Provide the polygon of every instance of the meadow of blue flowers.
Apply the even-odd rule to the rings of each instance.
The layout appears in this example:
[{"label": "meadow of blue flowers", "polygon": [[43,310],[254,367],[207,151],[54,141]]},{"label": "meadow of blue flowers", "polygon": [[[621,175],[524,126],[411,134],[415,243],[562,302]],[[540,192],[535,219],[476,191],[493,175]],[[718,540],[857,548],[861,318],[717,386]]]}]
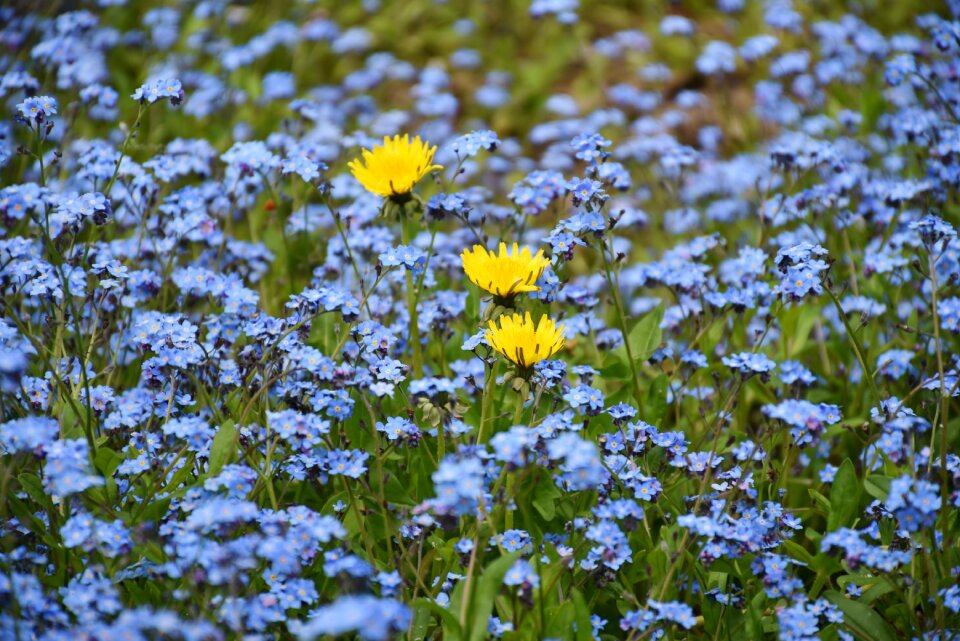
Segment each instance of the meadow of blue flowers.
[{"label": "meadow of blue flowers", "polygon": [[[70,10],[0,8],[0,551],[0,640],[283,639],[640,641],[644,639],[934,641],[960,640],[960,286],[960,20],[960,2],[809,3],[798,0],[699,0],[669,3],[616,0],[392,0],[274,2],[89,0]],[[395,133],[435,144],[438,169],[399,197],[372,194],[347,165]],[[501,244],[545,252],[535,285],[489,294],[463,252]],[[564,337],[535,363],[498,348],[487,329],[515,312],[556,320]]]}]

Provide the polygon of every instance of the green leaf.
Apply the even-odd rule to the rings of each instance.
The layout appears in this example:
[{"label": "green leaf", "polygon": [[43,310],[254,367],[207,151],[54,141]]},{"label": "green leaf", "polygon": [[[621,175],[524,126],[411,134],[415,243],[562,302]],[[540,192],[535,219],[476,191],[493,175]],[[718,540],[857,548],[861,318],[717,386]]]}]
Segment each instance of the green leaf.
[{"label": "green leaf", "polygon": [[487,638],[489,620],[494,610],[495,600],[502,585],[503,578],[515,561],[522,555],[518,552],[513,552],[498,559],[489,565],[478,575],[479,579],[469,604],[471,626],[468,639],[472,641],[483,641]]},{"label": "green leaf", "polygon": [[824,597],[836,605],[844,613],[844,625],[858,637],[866,641],[897,641],[898,636],[895,630],[878,614],[872,608],[857,601],[851,600],[841,593],[836,591],[828,591],[824,593]]},{"label": "green leaf", "polygon": [[645,400],[645,419],[652,424],[658,424],[666,413],[667,403],[668,378],[665,374],[661,374],[652,381]]},{"label": "green leaf", "polygon": [[707,584],[708,588],[718,588],[722,591],[725,591],[728,581],[729,575],[727,572],[709,571]]},{"label": "green leaf", "polygon": [[663,305],[658,305],[655,309],[644,316],[631,328],[624,344],[609,352],[603,362],[600,372],[606,378],[626,380],[630,376],[629,361],[627,354],[626,345],[628,343],[635,362],[639,364],[647,360],[658,347],[662,338],[662,333],[660,326],[663,316]]},{"label": "green leaf", "polygon": [[161,547],[155,542],[148,542],[142,549],[144,557],[149,561],[159,564],[166,562],[167,558]]},{"label": "green leaf", "polygon": [[868,475],[864,480],[864,490],[873,497],[884,502],[889,494],[890,478],[882,475]]},{"label": "green leaf", "polygon": [[573,636],[572,632],[575,618],[575,607],[572,602],[567,601],[560,605],[547,610],[544,638],[561,639],[564,641],[573,641]]},{"label": "green leaf", "polygon": [[480,299],[479,290],[475,287],[471,286],[467,288],[468,294],[465,305],[466,318],[471,319],[478,319],[480,315],[480,307],[481,303]]},{"label": "green leaf", "polygon": [[818,597],[821,591],[826,583],[828,576],[822,573],[818,573],[810,590],[808,594],[809,598],[814,599]]},{"label": "green leaf", "polygon": [[533,506],[546,521],[550,521],[556,516],[556,501],[562,496],[562,492],[557,487],[550,477],[541,477],[535,487],[533,502]]},{"label": "green leaf", "polygon": [[174,491],[186,482],[194,473],[194,455],[190,454],[185,464],[173,475],[169,483],[166,484],[163,488],[163,493],[168,493]]},{"label": "green leaf", "polygon": [[11,495],[5,498],[12,513],[19,519],[21,523],[35,534],[41,537],[47,532],[49,528],[35,516],[32,510],[25,503],[15,496]]},{"label": "green leaf", "polygon": [[158,521],[166,515],[172,499],[169,497],[158,499],[154,499],[144,510],[142,515],[139,519],[140,522],[153,522]]},{"label": "green leaf", "polygon": [[637,362],[646,361],[659,346],[662,338],[662,332],[660,326],[665,312],[662,303],[641,318],[631,329],[627,338],[634,358]]},{"label": "green leaf", "polygon": [[795,327],[785,336],[792,336],[793,340],[788,342],[788,355],[791,359],[796,356],[801,352],[812,335],[814,326],[820,318],[819,308],[812,306],[800,306],[798,309],[798,316]]},{"label": "green leaf", "polygon": [[593,641],[591,618],[591,612],[582,594],[579,590],[574,589],[572,592],[572,598],[574,605],[576,628],[576,641]]},{"label": "green leaf", "polygon": [[625,361],[620,358],[618,353],[614,351],[606,358],[600,371],[601,376],[606,379],[619,380],[625,380],[631,376],[630,370]]},{"label": "green leaf", "polygon": [[400,481],[398,477],[394,476],[390,476],[387,480],[384,487],[384,496],[391,504],[411,506],[416,505],[416,501],[409,496],[408,490]]},{"label": "green leaf", "polygon": [[839,587],[844,588],[851,584],[859,586],[863,589],[863,594],[856,600],[865,605],[870,605],[871,603],[894,590],[889,581],[883,580],[877,577],[868,575],[846,575],[838,578],[836,582]]},{"label": "green leaf", "polygon": [[751,601],[748,607],[748,615],[745,628],[748,632],[748,638],[755,639],[760,639],[764,638],[763,631],[763,618],[762,614],[766,603],[766,593],[760,590]]},{"label": "green leaf", "polygon": [[49,502],[49,498],[44,489],[41,480],[35,475],[27,473],[21,473],[17,478],[20,484],[24,490],[37,505],[45,508]]},{"label": "green leaf", "polygon": [[831,503],[829,499],[818,491],[812,489],[808,489],[808,494],[825,514],[829,514],[831,510]]},{"label": "green leaf", "polygon": [[827,528],[829,532],[838,528],[852,524],[859,511],[859,506],[861,491],[861,486],[853,464],[848,457],[841,465],[835,476],[830,494],[831,509],[829,514]]},{"label": "green leaf", "polygon": [[100,447],[97,451],[95,459],[95,467],[106,478],[112,477],[114,472],[124,460],[122,456],[109,447]]},{"label": "green leaf", "polygon": [[211,447],[207,472],[207,477],[212,477],[219,473],[234,453],[236,437],[237,436],[234,422],[231,419],[221,425],[214,438]]},{"label": "green leaf", "polygon": [[413,621],[410,632],[413,641],[424,641],[427,630],[431,622],[431,610],[424,600],[413,604],[414,613],[413,617]]},{"label": "green leaf", "polygon": [[885,595],[893,591],[893,587],[888,582],[884,581],[876,584],[864,591],[859,600],[863,604],[868,605]]},{"label": "green leaf", "polygon": [[786,540],[781,541],[781,545],[788,553],[790,557],[808,565],[812,564],[815,558],[804,548],[793,541],[785,539]]}]

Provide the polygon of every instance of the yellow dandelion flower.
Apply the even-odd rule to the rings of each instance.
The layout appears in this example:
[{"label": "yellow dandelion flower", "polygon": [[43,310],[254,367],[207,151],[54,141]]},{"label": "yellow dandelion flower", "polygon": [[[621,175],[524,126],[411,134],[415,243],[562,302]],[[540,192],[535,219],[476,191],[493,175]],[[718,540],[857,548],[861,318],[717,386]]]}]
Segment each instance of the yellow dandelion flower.
[{"label": "yellow dandelion flower", "polygon": [[542,249],[534,256],[529,248],[525,246],[521,252],[517,243],[513,244],[512,251],[508,253],[506,243],[499,243],[499,255],[490,252],[480,245],[474,245],[472,250],[466,249],[462,252],[461,257],[464,270],[469,279],[478,286],[490,293],[500,297],[510,297],[519,293],[540,291],[535,284],[550,261],[543,254]]},{"label": "yellow dandelion flower", "polygon": [[397,135],[392,138],[385,137],[382,145],[369,150],[362,150],[362,158],[355,159],[348,164],[354,177],[370,192],[385,197],[393,197],[409,194],[417,183],[430,172],[444,168],[432,163],[437,147],[430,147],[417,136],[411,141],[408,135],[401,136]]},{"label": "yellow dandelion flower", "polygon": [[548,358],[560,350],[564,344],[564,325],[557,326],[553,320],[543,315],[535,326],[528,311],[522,318],[519,314],[504,315],[499,318],[499,328],[494,321],[490,321],[486,338],[493,348],[505,357],[522,368],[530,368],[540,361]]}]

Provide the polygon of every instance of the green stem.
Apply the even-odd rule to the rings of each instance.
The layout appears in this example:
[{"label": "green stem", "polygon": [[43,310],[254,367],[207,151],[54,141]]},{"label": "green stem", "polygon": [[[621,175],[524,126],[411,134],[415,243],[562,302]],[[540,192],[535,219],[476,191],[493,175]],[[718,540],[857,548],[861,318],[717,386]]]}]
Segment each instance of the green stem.
[{"label": "green stem", "polygon": [[[506,475],[506,486],[505,491],[506,495],[505,520],[505,530],[511,530],[514,526],[514,512],[509,506],[509,502],[514,495],[515,473],[508,471]],[[522,417],[524,405],[524,400],[518,396],[518,400],[511,426],[518,425]]]},{"label": "green stem", "polygon": [[[334,220],[337,230],[342,240],[357,281],[357,285],[363,292],[364,282],[358,266],[355,260],[342,224],[339,214],[334,212],[328,205],[328,207]],[[366,307],[368,315],[372,317],[372,313],[365,298],[360,307]]]},{"label": "green stem", "polygon": [[518,396],[518,402],[515,411],[511,427],[515,425],[519,425],[522,418],[523,411],[524,407],[525,399],[519,398]]},{"label": "green stem", "polygon": [[273,469],[272,464],[272,458],[276,443],[276,441],[270,441],[270,429],[268,420],[267,431],[267,445],[265,463],[265,470],[264,475],[265,483],[272,509],[276,511],[279,509],[276,495],[272,480]]},{"label": "green stem", "polygon": [[438,437],[438,459],[437,457],[438,466],[440,461],[442,461],[445,456],[446,449],[445,438],[445,427],[442,420],[437,427]]},{"label": "green stem", "polygon": [[[40,125],[37,125],[37,158],[39,163],[40,173],[40,184],[42,188],[46,185],[45,170],[43,155],[42,134],[42,129]],[[49,234],[49,228],[48,230],[48,236]]]},{"label": "green stem", "polygon": [[[946,387],[943,352],[940,337],[940,325],[938,307],[938,282],[936,270],[936,265],[930,250],[928,250],[928,265],[931,282],[932,300],[932,313],[938,372],[940,380],[940,409],[939,414],[941,450],[941,496],[945,500],[948,495],[948,489],[947,448],[948,444],[947,435],[948,415],[950,396]],[[942,523],[943,545],[947,546],[948,536],[948,516],[942,515]],[[932,461],[934,449],[933,434],[932,433],[930,457]],[[932,432],[936,430],[936,424],[934,424]]]},{"label": "green stem", "polygon": [[[26,325],[25,326],[20,316],[10,303],[7,298],[0,298],[0,302],[7,311],[7,315],[16,325],[22,336],[28,340],[38,356],[43,360],[45,368],[50,374],[58,390],[58,397],[61,401],[61,408],[64,401],[70,406],[78,420],[82,420],[84,415],[74,398],[71,388],[67,386],[67,382],[60,376],[59,367],[55,366],[56,356],[51,361],[52,350],[39,341]],[[84,421],[84,433],[88,443],[91,465],[95,462],[97,450],[96,442],[89,421]],[[61,414],[60,424],[61,438],[63,437],[64,419]],[[86,410],[89,414],[89,400]]]},{"label": "green stem", "polygon": [[462,598],[459,616],[459,622],[462,629],[466,629],[468,614],[468,607],[470,603],[473,581],[474,570],[476,562],[477,550],[479,542],[479,534],[481,525],[479,520],[476,525],[476,533],[474,539],[474,544],[471,553],[468,565],[465,583],[465,587]]},{"label": "green stem", "polygon": [[[719,446],[721,429],[724,423],[724,418],[730,409],[743,383],[743,379],[741,378],[728,398],[723,408],[717,416],[712,440],[713,444],[707,460],[707,468],[700,483],[696,499],[690,514],[697,514],[713,476],[713,461]],[[659,589],[657,600],[662,602],[666,595],[673,577],[676,572],[691,539],[690,530],[685,528],[683,537]]]},{"label": "green stem", "polygon": [[830,287],[824,287],[825,290],[833,302],[849,337],[854,350],[863,371],[863,376],[868,380],[876,403],[878,404],[882,401],[882,397],[876,385],[876,383],[864,356],[863,349],[859,342],[853,329],[850,324],[839,300],[833,292]]},{"label": "green stem", "polygon": [[108,198],[113,185],[117,179],[122,161],[125,156],[127,147],[134,134],[138,131],[142,117],[145,111],[143,103],[138,106],[138,113],[133,127],[128,131],[120,150],[120,155],[117,161],[112,175],[110,180],[107,184],[102,193]]},{"label": "green stem", "polygon": [[286,261],[287,274],[289,282],[289,293],[294,295],[297,291],[297,287],[295,279],[295,275],[294,258],[291,252],[288,236],[286,230],[287,217],[284,217],[281,212],[281,200],[275,188],[269,179],[269,177],[264,171],[258,171],[261,178],[267,189],[274,204],[274,212],[276,212],[279,220]]},{"label": "green stem", "polygon": [[364,523],[365,517],[360,511],[356,500],[354,494],[346,477],[340,476],[341,480],[347,492],[350,505],[354,512],[356,517],[363,544],[369,560],[372,564],[374,561],[374,556],[366,530]]},{"label": "green stem", "polygon": [[[412,345],[413,359],[413,376],[418,379],[423,378],[423,365],[422,348],[420,340],[417,306],[417,291],[415,287],[411,270],[406,270],[406,292],[410,331],[409,339]],[[401,232],[402,244],[409,245],[411,241],[406,218],[401,217]]]},{"label": "green stem", "polygon": [[[385,530],[390,528],[390,518],[387,500],[385,496],[385,480],[383,469],[383,461],[384,451],[380,444],[380,435],[376,429],[376,417],[372,407],[365,394],[361,393],[361,399],[367,409],[370,420],[369,428],[371,433],[371,437],[375,444],[375,457],[377,469],[379,502],[384,522]],[[392,539],[392,533],[388,532],[386,536],[386,541],[388,554],[388,558],[394,560],[394,555]]]},{"label": "green stem", "polygon": [[630,344],[626,319],[620,299],[619,289],[614,281],[611,270],[611,266],[608,258],[605,243],[600,248],[600,252],[603,260],[605,276],[617,314],[626,350],[631,373],[635,397],[635,401],[640,407],[642,398],[639,380],[639,375]]},{"label": "green stem", "polygon": [[496,360],[495,362],[485,364],[484,381],[484,386],[481,404],[481,416],[478,431],[477,444],[484,444],[484,429],[489,418],[492,407]]}]

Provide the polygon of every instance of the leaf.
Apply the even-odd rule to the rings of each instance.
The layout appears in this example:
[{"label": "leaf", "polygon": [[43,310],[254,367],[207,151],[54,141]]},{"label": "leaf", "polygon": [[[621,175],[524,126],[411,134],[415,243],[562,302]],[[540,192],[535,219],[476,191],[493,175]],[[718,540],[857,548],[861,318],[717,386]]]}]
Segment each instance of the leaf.
[{"label": "leaf", "polygon": [[666,413],[667,405],[667,397],[668,379],[665,374],[661,374],[652,381],[645,400],[645,419],[652,424],[657,425]]},{"label": "leaf", "polygon": [[405,486],[400,481],[398,477],[391,475],[387,480],[384,487],[384,496],[391,504],[412,506],[417,504],[409,495]]},{"label": "leaf", "polygon": [[575,618],[575,607],[572,602],[568,601],[547,611],[545,631],[544,638],[561,639],[564,641],[572,641],[573,638],[572,631]]},{"label": "leaf", "polygon": [[721,591],[725,591],[729,576],[728,572],[709,571],[707,584],[708,588],[719,588]]},{"label": "leaf", "polygon": [[431,622],[430,609],[424,600],[413,604],[414,612],[413,620],[410,632],[412,641],[424,641],[427,630]]},{"label": "leaf", "polygon": [[828,591],[824,593],[824,597],[836,605],[844,613],[844,625],[857,636],[865,641],[897,641],[898,636],[895,630],[878,614],[872,608],[857,601],[851,600],[841,593],[836,591]]},{"label": "leaf", "polygon": [[574,589],[572,592],[572,598],[574,605],[576,629],[576,641],[593,641],[591,618],[591,612],[582,594],[579,590]]},{"label": "leaf", "polygon": [[870,605],[871,603],[894,590],[889,581],[879,579],[878,577],[867,575],[846,575],[838,578],[836,582],[839,587],[846,588],[850,585],[860,586],[863,590],[862,595],[856,600],[865,605]]},{"label": "leaf", "polygon": [[550,521],[556,516],[556,502],[562,495],[562,493],[549,476],[540,479],[536,486],[534,491],[533,506],[546,521]]},{"label": "leaf", "polygon": [[160,564],[165,563],[167,559],[163,549],[155,542],[148,542],[142,549],[144,557],[149,561],[153,563]]},{"label": "leaf", "polygon": [[813,564],[814,557],[803,547],[791,540],[786,539],[780,542],[791,558],[795,559],[807,565]]},{"label": "leaf", "polygon": [[827,531],[833,531],[840,527],[852,524],[858,512],[861,492],[861,486],[852,462],[848,457],[841,465],[835,476],[830,494],[831,509],[828,518]]},{"label": "leaf", "polygon": [[803,306],[799,308],[799,314],[797,319],[795,328],[787,335],[795,337],[793,341],[788,343],[788,355],[791,359],[796,356],[801,352],[812,335],[814,326],[820,318],[819,309],[814,306]]},{"label": "leaf", "polygon": [[21,523],[35,534],[42,537],[49,529],[46,525],[35,516],[33,512],[25,503],[15,496],[10,495],[5,498],[12,513],[19,519]]},{"label": "leaf", "polygon": [[498,559],[489,565],[478,575],[479,578],[469,606],[471,626],[468,639],[472,641],[483,641],[487,638],[489,620],[494,610],[495,600],[501,587],[503,578],[515,561],[522,555],[518,552],[512,552]]},{"label": "leaf", "polygon": [[662,332],[660,325],[663,319],[664,311],[662,303],[641,318],[630,331],[627,340],[630,346],[633,357],[637,363],[647,360],[659,346],[662,338]]},{"label": "leaf", "polygon": [[27,473],[21,473],[17,478],[23,489],[38,506],[46,507],[49,502],[49,498],[44,489],[41,480],[35,475]]},{"label": "leaf", "polygon": [[889,494],[890,478],[882,475],[868,475],[864,480],[864,490],[869,494],[878,500],[885,501]]},{"label": "leaf", "polygon": [[114,472],[124,460],[122,456],[108,447],[100,447],[97,451],[95,459],[95,467],[106,478],[112,477]]},{"label": "leaf", "polygon": [[813,585],[808,593],[808,598],[814,599],[818,597],[821,591],[826,583],[828,576],[822,573],[818,573],[815,580]]},{"label": "leaf", "polygon": [[631,371],[626,347],[628,343],[635,362],[639,364],[647,360],[658,347],[662,338],[662,331],[659,327],[663,317],[663,305],[658,305],[655,309],[644,316],[636,323],[625,338],[625,343],[608,353],[604,359],[600,372],[606,378],[625,380],[630,377]]},{"label": "leaf", "polygon": [[167,513],[171,501],[171,497],[164,497],[166,498],[156,499],[144,509],[142,516],[138,520],[141,522],[156,522],[163,518]]},{"label": "leaf", "polygon": [[431,599],[418,599],[412,603],[417,608],[423,608],[437,616],[440,621],[440,625],[443,629],[443,639],[451,641],[460,641],[463,637],[463,628],[460,627],[460,623],[455,615],[445,608],[441,607]]},{"label": "leaf", "polygon": [[188,478],[194,474],[194,457],[192,453],[188,458],[186,464],[181,467],[171,478],[170,482],[163,487],[163,492],[168,493],[174,491],[187,481]]},{"label": "leaf", "polygon": [[603,365],[599,371],[602,377],[606,379],[621,380],[625,380],[631,376],[630,371],[625,361],[620,358],[618,353],[614,351],[605,359]]},{"label": "leaf", "polygon": [[221,425],[214,438],[211,447],[207,472],[207,477],[212,477],[219,473],[234,453],[234,446],[236,439],[236,430],[234,422],[231,419]]},{"label": "leaf", "polygon": [[465,305],[465,310],[466,318],[473,319],[478,319],[480,316],[480,307],[481,303],[480,299],[479,290],[475,287],[472,286],[467,288],[468,293]]},{"label": "leaf", "polygon": [[831,504],[829,499],[819,492],[812,489],[808,489],[808,494],[825,514],[829,514],[831,510]]},{"label": "leaf", "polygon": [[748,638],[755,639],[760,639],[764,638],[763,631],[763,619],[762,614],[766,601],[766,595],[764,591],[758,591],[751,601],[748,607],[748,616],[746,620],[746,628],[749,633]]},{"label": "leaf", "polygon": [[876,584],[864,591],[859,600],[863,604],[868,605],[878,599],[893,591],[893,587],[888,582],[884,581]]}]

